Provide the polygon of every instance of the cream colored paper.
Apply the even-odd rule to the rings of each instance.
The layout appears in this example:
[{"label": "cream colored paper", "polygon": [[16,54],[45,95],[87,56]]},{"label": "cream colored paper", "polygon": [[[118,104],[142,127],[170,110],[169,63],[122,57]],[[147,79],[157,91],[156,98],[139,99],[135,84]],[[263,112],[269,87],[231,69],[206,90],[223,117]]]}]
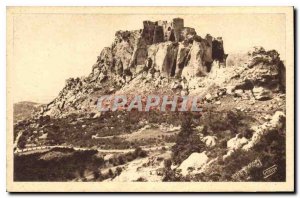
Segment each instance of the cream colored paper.
[{"label": "cream colored paper", "polygon": [[[12,192],[218,192],[223,191],[237,192],[294,191],[294,44],[293,7],[162,7],[55,7],[8,7],[7,10],[7,191]],[[281,54],[285,56],[286,72],[287,77],[286,80],[286,143],[286,182],[202,182],[200,183],[190,182],[185,183],[173,182],[87,182],[13,182],[13,102],[27,92],[21,90],[27,88],[21,84],[23,80],[28,79],[35,76],[25,71],[27,67],[31,67],[30,62],[26,65],[17,65],[19,56],[35,56],[37,55],[28,51],[25,55],[19,53],[24,51],[21,44],[16,45],[18,34],[22,34],[22,30],[15,29],[17,23],[22,23],[22,15],[26,19],[34,21],[39,20],[37,15],[63,17],[71,14],[75,17],[74,24],[81,20],[84,22],[79,16],[88,15],[104,15],[107,23],[114,25],[115,20],[119,20],[122,15],[129,17],[134,17],[149,16],[155,18],[155,16],[164,16],[168,17],[186,15],[200,21],[202,15],[223,15],[229,18],[236,18],[240,15],[247,15],[255,17],[256,15],[273,14],[277,16],[284,16],[283,24],[285,40],[278,40],[279,45],[285,45],[281,49]],[[33,85],[39,88],[34,88],[35,92],[42,91],[33,80],[27,86]],[[61,60],[66,56],[75,56],[67,52],[60,57]],[[50,98],[54,93],[39,93],[42,95],[49,95]],[[278,24],[282,26],[282,18],[278,17]],[[275,37],[281,38],[283,37],[275,32]],[[34,37],[27,37],[33,41],[26,41],[34,43]],[[246,38],[236,42],[248,42]],[[116,26],[126,22],[126,21],[115,23]],[[226,28],[226,24],[224,20],[224,25],[220,29]],[[51,37],[51,32],[44,38]],[[45,71],[50,65],[45,64]],[[24,69],[24,79],[21,77]],[[40,100],[46,101],[49,100],[44,98]],[[43,50],[43,45],[38,50]],[[36,94],[37,100],[40,96]],[[32,19],[27,18],[32,15]],[[16,73],[15,68],[19,69]]]}]

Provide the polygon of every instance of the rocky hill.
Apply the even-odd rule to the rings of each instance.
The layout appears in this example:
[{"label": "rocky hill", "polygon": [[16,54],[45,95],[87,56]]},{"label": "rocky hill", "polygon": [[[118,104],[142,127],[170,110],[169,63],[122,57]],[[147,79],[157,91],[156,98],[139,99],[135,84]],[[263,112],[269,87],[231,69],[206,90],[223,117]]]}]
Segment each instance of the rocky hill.
[{"label": "rocky hill", "polygon": [[24,101],[16,103],[15,103],[13,108],[14,110],[14,114],[13,112],[14,118],[13,117],[15,123],[16,122],[26,119],[29,119],[32,115],[37,113],[40,109],[42,105],[42,104],[37,103],[33,102]]},{"label": "rocky hill", "polygon": [[[189,80],[195,77],[206,76],[211,70],[214,61],[221,65],[226,63],[226,53],[224,55],[223,42],[221,37],[214,38],[208,34],[203,38],[196,34],[195,28],[185,27],[183,19],[177,18],[171,22],[161,21],[152,22],[150,21],[143,21],[144,28],[140,30],[128,31],[120,31],[116,32],[114,41],[110,47],[104,48],[98,57],[97,62],[93,65],[91,74],[87,77],[83,78],[71,78],[66,81],[66,85],[55,99],[44,108],[42,115],[48,115],[58,117],[74,112],[90,112],[94,110],[97,98],[105,93],[114,93],[120,90],[130,93],[131,91],[130,87],[135,88],[132,84],[138,84],[142,83],[144,87],[141,91],[145,91],[149,92],[149,88],[153,91],[162,89],[166,83],[169,84],[179,79],[185,79]],[[149,87],[142,82],[142,78],[155,83]]]},{"label": "rocky hill", "polygon": [[[247,181],[285,181],[285,67],[276,50],[266,50],[262,47],[256,47],[243,54],[225,54],[222,37],[201,36],[192,27],[185,27],[183,19],[175,18],[172,22],[160,21],[144,21],[142,30],[124,31],[117,31],[112,45],[103,49],[92,68],[91,72],[87,77],[67,79],[65,86],[56,98],[30,119],[26,119],[15,124],[14,129],[17,160],[43,160],[54,155],[60,171],[64,171],[64,167],[71,166],[73,171],[62,180],[89,181]],[[203,110],[200,114],[193,112],[132,112],[122,111],[101,113],[97,111],[97,101],[99,97],[106,94],[149,95],[153,93],[184,96],[189,95],[201,96],[201,103]],[[80,174],[65,159],[76,157],[78,151],[46,149],[28,159],[21,154],[49,145],[81,148],[86,151],[92,149],[88,163],[82,166]],[[262,171],[275,164],[281,173],[266,177]],[[18,177],[21,181],[31,176],[24,176],[20,173]],[[142,152],[141,147],[146,153],[141,154],[131,153],[135,148],[137,152]],[[24,170],[20,164],[17,170]],[[99,165],[94,159],[101,160]]]}]

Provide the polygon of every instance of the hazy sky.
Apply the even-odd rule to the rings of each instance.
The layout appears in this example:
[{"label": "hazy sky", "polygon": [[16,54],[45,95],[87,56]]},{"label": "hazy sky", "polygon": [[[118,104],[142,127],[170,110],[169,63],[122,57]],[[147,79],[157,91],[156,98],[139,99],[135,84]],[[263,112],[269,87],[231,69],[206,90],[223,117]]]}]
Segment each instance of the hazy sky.
[{"label": "hazy sky", "polygon": [[92,66],[95,62],[103,47],[108,46],[113,42],[115,32],[118,30],[127,30],[142,29],[142,20],[170,20],[176,17],[180,17],[184,19],[185,26],[195,28],[199,36],[204,36],[208,33],[215,37],[219,36],[223,37],[225,52],[230,53],[240,51],[247,51],[250,47],[259,45],[267,49],[276,49],[280,54],[282,59],[285,59],[285,14],[240,14],[232,15],[228,14],[222,15],[218,14],[210,15],[178,15],[174,16],[168,15],[112,15],[90,14],[19,14],[14,16],[13,64],[14,70],[13,76],[14,98],[14,102],[23,101],[31,101],[45,103],[49,102],[56,97],[59,92],[63,87],[67,78],[84,76],[88,75],[91,71]]}]

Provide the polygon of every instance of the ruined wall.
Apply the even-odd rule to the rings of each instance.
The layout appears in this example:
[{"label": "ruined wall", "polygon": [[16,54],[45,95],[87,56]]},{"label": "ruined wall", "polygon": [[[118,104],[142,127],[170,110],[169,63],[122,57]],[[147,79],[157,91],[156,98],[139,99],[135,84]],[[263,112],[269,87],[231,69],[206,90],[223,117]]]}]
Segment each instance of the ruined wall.
[{"label": "ruined wall", "polygon": [[143,27],[142,36],[147,44],[147,45],[151,45],[153,42],[153,37],[156,24],[155,22],[147,21],[143,21]]},{"label": "ruined wall", "polygon": [[176,43],[177,42],[182,41],[180,40],[181,34],[181,30],[183,29],[184,25],[184,20],[180,18],[174,18],[173,21],[173,26],[175,38]]},{"label": "ruined wall", "polygon": [[205,40],[202,40],[204,47],[205,45],[204,50],[204,54],[203,58],[204,64],[205,65],[208,67],[208,71],[207,69],[208,73],[210,70],[209,66],[211,65],[214,59],[213,60],[212,51],[213,51],[212,42],[213,39],[211,35],[209,34],[207,34],[205,38]]},{"label": "ruined wall", "polygon": [[196,32],[194,28],[186,27],[185,27],[181,30],[180,39],[182,41],[193,41],[195,36],[196,36]]},{"label": "ruined wall", "polygon": [[173,30],[172,22],[168,23],[164,23],[163,25],[164,35],[164,41],[175,41],[174,28]]},{"label": "ruined wall", "polygon": [[224,60],[225,56],[223,45],[223,42],[222,37],[218,37],[212,41],[212,59],[216,60],[222,63],[225,63],[223,62],[227,60]]},{"label": "ruined wall", "polygon": [[118,31],[116,34],[116,38],[111,50],[113,55],[112,56],[111,71],[116,74],[122,76],[124,75],[125,70],[130,70],[133,74],[137,67],[141,69],[144,67],[148,67],[148,61],[151,61],[151,67],[165,75],[173,77],[180,77],[183,70],[190,71],[188,72],[190,76],[197,76],[206,75],[211,69],[212,64],[215,60],[221,64],[226,58],[223,47],[223,41],[221,37],[214,39],[211,35],[207,34],[205,38],[198,36],[195,29],[190,27],[184,27],[184,21],[180,18],[176,18],[171,21],[173,22],[161,21],[155,21],[157,22],[147,21],[143,21],[144,28],[137,33],[137,31]]},{"label": "ruined wall", "polygon": [[179,18],[175,18],[172,22],[168,23],[167,21],[155,21],[157,22],[145,21],[143,23],[143,31],[142,35],[143,37],[146,41],[147,45],[149,45],[161,42],[169,41],[173,41],[177,42],[182,41],[181,32],[184,27],[184,23],[183,19]]},{"label": "ruined wall", "polygon": [[[184,69],[189,76],[198,76],[205,75],[211,70],[212,64],[215,60],[219,63],[223,63],[226,58],[223,47],[223,41],[221,37],[214,39],[211,35],[207,34],[205,38],[198,36],[195,29],[190,27],[184,27],[184,20],[180,18],[174,18],[172,22],[162,21],[151,22],[149,21],[144,21],[144,28],[142,38],[144,39],[148,49],[146,54],[145,48],[137,50],[135,60],[136,58],[135,64],[139,66],[142,62],[150,59],[157,70],[161,71],[164,75],[180,77]],[[156,44],[158,46],[148,46]],[[145,56],[147,53],[147,58]]]},{"label": "ruined wall", "polygon": [[164,40],[164,36],[163,27],[161,26],[157,26],[159,25],[155,26],[153,38],[153,44],[163,42]]}]

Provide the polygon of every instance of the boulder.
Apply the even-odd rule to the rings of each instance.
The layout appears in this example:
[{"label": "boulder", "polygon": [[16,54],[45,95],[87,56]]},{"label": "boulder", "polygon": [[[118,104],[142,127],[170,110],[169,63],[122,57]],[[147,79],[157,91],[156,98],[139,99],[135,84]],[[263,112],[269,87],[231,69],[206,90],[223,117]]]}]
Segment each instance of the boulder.
[{"label": "boulder", "polygon": [[265,88],[261,87],[254,87],[253,92],[253,94],[256,100],[262,100],[260,101],[267,100],[268,100],[272,98],[272,92],[269,90]]},{"label": "boulder", "polygon": [[211,93],[210,95],[209,93],[205,95],[205,98],[207,101],[211,101],[212,99]]},{"label": "boulder", "polygon": [[185,176],[189,173],[191,168],[197,170],[201,169],[207,163],[209,158],[207,156],[205,151],[201,153],[196,153],[196,152],[191,154],[187,159],[183,161],[179,167],[176,169],[181,170],[181,175]]},{"label": "boulder", "polygon": [[179,90],[183,89],[183,88],[180,82],[176,81],[171,84],[171,89],[174,90],[178,90],[179,88]]},{"label": "boulder", "polygon": [[280,88],[281,87],[285,87],[284,78],[285,80],[285,68],[283,63],[280,59],[279,55],[277,51],[273,50],[266,51],[264,48],[260,47],[254,47],[253,49],[248,52],[248,68],[243,75],[246,76],[251,79],[255,86],[263,87],[271,90]]},{"label": "boulder", "polygon": [[244,90],[238,89],[234,91],[234,96],[237,97],[242,97],[244,92],[242,91]]},{"label": "boulder", "polygon": [[214,147],[216,144],[217,137],[215,136],[206,136],[202,138],[201,141],[205,143],[207,147]]},{"label": "boulder", "polygon": [[244,137],[240,137],[240,134],[237,134],[234,138],[230,139],[227,143],[227,148],[230,150],[236,150],[240,148],[248,142],[248,140]]},{"label": "boulder", "polygon": [[223,155],[222,159],[225,160],[229,158],[235,151],[233,150],[228,150],[228,152],[224,155]]}]

